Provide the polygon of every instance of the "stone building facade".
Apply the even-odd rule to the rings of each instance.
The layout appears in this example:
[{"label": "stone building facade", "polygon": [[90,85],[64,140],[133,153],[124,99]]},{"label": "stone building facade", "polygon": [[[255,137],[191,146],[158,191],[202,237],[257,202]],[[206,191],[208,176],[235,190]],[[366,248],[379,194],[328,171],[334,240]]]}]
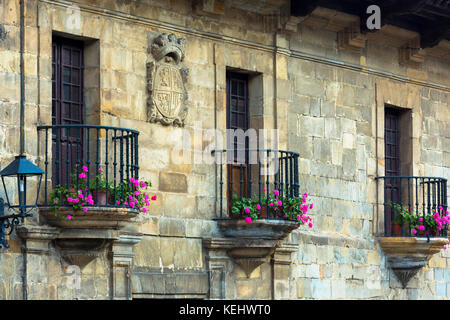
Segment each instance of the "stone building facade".
[{"label": "stone building facade", "polygon": [[[69,285],[77,274],[56,240],[61,231],[48,223],[37,210],[24,226],[9,236],[10,247],[0,250],[0,299],[128,299],[151,298],[274,299],[450,299],[450,253],[441,249],[412,278],[404,288],[394,273],[377,237],[384,231],[383,185],[375,177],[385,175],[385,107],[394,106],[408,113],[407,169],[410,176],[450,177],[450,42],[444,38],[438,45],[410,53],[418,36],[417,32],[389,25],[376,32],[346,36],[360,17],[320,6],[304,16],[292,16],[289,0],[271,1],[208,0],[188,1],[26,0],[24,13],[25,149],[27,157],[43,169],[42,144],[38,143],[37,125],[52,125],[52,45],[57,37],[81,41],[84,55],[83,105],[86,124],[131,128],[139,131],[139,174],[152,182],[151,193],[158,196],[146,212],[108,239],[109,243],[82,267],[78,285]],[[302,227],[290,233],[265,261],[248,275],[226,252],[232,244],[217,227],[217,168],[214,164],[194,162],[194,153],[190,153],[191,161],[181,163],[173,158],[185,131],[189,132],[191,148],[204,150],[209,142],[200,135],[210,129],[226,132],[227,74],[232,70],[247,76],[251,128],[278,129],[278,148],[299,153],[298,174],[301,193],[307,192],[314,201],[313,229]],[[18,152],[20,85],[20,0],[8,0],[0,2],[0,167],[5,167]],[[179,90],[170,91],[181,100],[175,109],[154,110],[159,101],[152,100],[158,93],[156,69],[166,62]],[[167,60],[157,58],[151,47],[162,34],[174,34],[174,43]]]}]

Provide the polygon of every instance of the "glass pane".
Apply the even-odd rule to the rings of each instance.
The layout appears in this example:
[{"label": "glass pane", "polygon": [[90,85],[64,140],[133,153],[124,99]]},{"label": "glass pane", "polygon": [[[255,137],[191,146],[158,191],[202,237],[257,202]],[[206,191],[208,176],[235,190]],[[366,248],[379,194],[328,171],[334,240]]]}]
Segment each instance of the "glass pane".
[{"label": "glass pane", "polygon": [[70,104],[68,103],[63,103],[63,117],[66,118],[70,118]]},{"label": "glass pane", "polygon": [[73,68],[72,69],[72,75],[71,73],[72,79],[72,83],[75,84],[79,84],[79,71],[80,73],[79,69]]},{"label": "glass pane", "polygon": [[74,104],[72,104],[71,113],[71,118],[74,120],[80,120],[80,105]]},{"label": "glass pane", "polygon": [[68,83],[72,82],[71,81],[71,69],[68,67],[64,67],[63,70],[63,82]]},{"label": "glass pane", "polygon": [[238,107],[239,111],[244,112],[245,110],[245,101],[241,99],[239,99],[238,103]]},{"label": "glass pane", "polygon": [[236,95],[237,93],[237,85],[236,81],[231,81],[231,94]]},{"label": "glass pane", "polygon": [[239,94],[240,96],[244,96],[245,92],[244,94],[244,82],[239,82]]},{"label": "glass pane", "polygon": [[235,113],[231,113],[231,126],[232,126],[236,127],[237,125],[237,115]]},{"label": "glass pane", "polygon": [[79,91],[79,87],[75,86],[74,86],[72,88],[72,101],[76,102],[80,102]]},{"label": "glass pane", "polygon": [[236,111],[237,109],[237,100],[236,98],[232,98],[231,101],[231,110]]},{"label": "glass pane", "polygon": [[238,119],[239,119],[239,121],[238,126],[243,129],[245,129],[246,128],[245,117],[241,115]]},{"label": "glass pane", "polygon": [[80,66],[80,52],[77,50],[73,50],[72,53],[72,62],[73,66],[78,66],[76,67]]},{"label": "glass pane", "polygon": [[63,64],[70,65],[71,63],[71,50],[66,48],[65,47],[62,51],[62,58]]},{"label": "glass pane", "polygon": [[62,99],[68,101],[72,100],[71,99],[71,86],[69,85],[63,85],[63,95]]}]

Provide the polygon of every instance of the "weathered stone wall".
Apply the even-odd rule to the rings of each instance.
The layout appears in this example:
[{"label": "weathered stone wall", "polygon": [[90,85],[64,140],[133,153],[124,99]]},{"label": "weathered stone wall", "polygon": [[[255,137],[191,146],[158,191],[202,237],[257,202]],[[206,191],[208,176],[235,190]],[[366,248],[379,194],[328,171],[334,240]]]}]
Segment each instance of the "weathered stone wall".
[{"label": "weathered stone wall", "polygon": [[[214,7],[205,13],[186,1],[121,2],[117,1],[79,1],[70,7],[66,2],[27,0],[25,47],[26,111],[25,116],[26,152],[33,161],[37,157],[36,124],[51,124],[51,49],[52,33],[73,37],[86,41],[85,91],[87,119],[90,124],[113,125],[139,130],[139,154],[140,176],[151,180],[158,200],[151,203],[150,213],[139,217],[138,232],[143,238],[135,247],[131,280],[133,297],[208,297],[214,292],[214,297],[256,299],[334,299],[343,298],[414,299],[450,297],[450,254],[442,252],[431,259],[428,267],[418,273],[404,291],[391,271],[374,237],[382,223],[374,176],[384,174],[384,103],[413,110],[413,152],[414,174],[448,177],[450,168],[449,62],[435,57],[426,57],[424,64],[417,69],[398,65],[398,48],[369,40],[360,55],[337,50],[337,33],[303,25],[290,35],[268,25],[264,14],[239,9],[228,5]],[[161,32],[172,33],[187,40],[186,55],[182,65],[190,70],[187,85],[189,113],[184,124],[193,145],[204,149],[210,142],[200,140],[196,122],[200,121],[203,130],[214,128],[224,131],[226,127],[226,71],[228,67],[244,70],[251,74],[252,121],[261,129],[279,128],[279,147],[300,153],[299,163],[301,192],[308,192],[315,202],[314,229],[296,231],[286,241],[294,251],[291,265],[284,264],[291,251],[277,251],[274,258],[256,269],[249,277],[221,251],[213,254],[205,248],[202,238],[220,237],[216,224],[216,173],[213,164],[192,164],[195,156],[191,153],[189,163],[177,163],[172,156],[182,138],[181,129],[147,122],[147,63],[154,60],[147,48]],[[81,290],[67,289],[67,264],[51,244],[49,254],[27,252],[28,299],[110,298],[113,294],[111,256],[107,254],[94,260],[82,270]],[[18,153],[19,81],[19,0],[2,2],[0,6],[0,22],[8,32],[5,40],[0,41],[0,163],[2,168]],[[16,237],[11,240],[12,249],[0,249],[0,299],[22,299],[23,269],[22,240]],[[218,270],[220,289],[207,287],[212,266]],[[37,215],[26,224],[34,225],[42,223]]]},{"label": "weathered stone wall", "polygon": [[[297,297],[302,298],[336,299],[381,298],[417,299],[448,298],[450,293],[446,289],[449,273],[448,269],[449,255],[444,251],[432,258],[428,267],[418,273],[404,291],[387,264],[385,257],[374,239],[374,235],[380,233],[382,209],[377,208],[376,182],[373,177],[384,174],[384,105],[388,104],[412,110],[412,157],[414,175],[448,177],[449,172],[448,157],[442,144],[448,141],[446,130],[450,110],[448,90],[440,90],[417,85],[410,81],[396,81],[367,72],[362,72],[334,65],[328,59],[318,62],[290,59],[289,74],[292,84],[292,100],[288,125],[289,129],[289,148],[300,152],[301,189],[308,192],[316,202],[318,210],[314,212],[315,223],[314,232],[298,233],[299,249],[294,276],[298,286]],[[311,28],[301,28],[300,34],[291,43],[294,50],[311,53],[322,53],[329,59],[338,59],[349,63],[406,75],[411,71],[396,64],[396,50],[381,44],[368,43],[362,54],[346,54],[335,50],[337,45],[333,35]],[[448,64],[430,60],[421,69],[427,79],[439,80],[448,87],[448,82],[443,75],[448,73]]]}]

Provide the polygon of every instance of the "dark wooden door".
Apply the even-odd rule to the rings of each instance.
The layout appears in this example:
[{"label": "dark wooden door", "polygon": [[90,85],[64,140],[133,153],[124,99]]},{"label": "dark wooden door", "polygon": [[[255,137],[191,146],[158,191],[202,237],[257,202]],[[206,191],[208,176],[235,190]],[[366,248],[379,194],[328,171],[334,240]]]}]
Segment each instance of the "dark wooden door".
[{"label": "dark wooden door", "polygon": [[[62,38],[54,37],[52,47],[52,125],[60,125],[75,124],[79,125],[84,123],[83,94],[83,42]],[[74,166],[77,162],[81,163],[83,156],[83,132],[81,128],[62,129],[53,129],[52,154],[53,164],[54,168],[52,177],[53,185],[68,185],[70,182],[70,174],[73,170]]]},{"label": "dark wooden door", "polygon": [[[400,157],[400,114],[396,109],[386,108],[385,113],[385,177],[394,176],[401,176]],[[385,178],[385,203],[391,201],[394,203],[401,203],[400,185],[401,181],[400,179],[394,179]],[[387,231],[387,234],[399,235],[400,231],[394,228],[394,214],[391,207],[389,205],[385,205],[385,215]]]},{"label": "dark wooden door", "polygon": [[[242,129],[245,133],[249,128],[249,120],[248,75],[229,72],[227,76],[226,93],[227,91],[227,129],[237,130]],[[249,192],[248,187],[248,183],[250,171],[247,166],[248,158],[248,152],[245,152],[245,158],[244,162],[237,163],[239,149],[243,149],[248,148],[248,143],[247,139],[243,142],[236,139],[228,144],[233,150],[230,155],[230,149],[227,153],[227,161],[232,160],[234,164],[227,164],[228,188],[228,198],[230,199],[234,194],[240,197],[247,197]]]}]

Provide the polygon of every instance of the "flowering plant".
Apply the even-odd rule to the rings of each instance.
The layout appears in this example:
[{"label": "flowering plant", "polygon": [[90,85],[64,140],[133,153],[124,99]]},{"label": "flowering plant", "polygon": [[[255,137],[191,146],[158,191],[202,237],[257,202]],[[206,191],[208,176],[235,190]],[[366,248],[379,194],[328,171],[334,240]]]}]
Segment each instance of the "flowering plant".
[{"label": "flowering plant", "polygon": [[[140,212],[145,213],[149,210],[147,208],[150,204],[150,200],[157,200],[156,194],[151,197],[144,191],[152,184],[148,181],[130,178],[128,182],[122,181],[114,184],[114,181],[108,181],[104,178],[102,169],[100,168],[98,173],[93,180],[88,183],[87,176],[89,169],[83,165],[81,173],[71,173],[72,181],[76,181],[76,184],[72,183],[69,189],[63,186],[58,186],[51,191],[50,196],[50,202],[53,206],[52,209],[57,212],[61,206],[70,206],[75,210],[82,210],[87,213],[89,206],[93,206],[95,203],[91,192],[96,190],[103,191],[109,191],[116,201],[115,206],[123,206],[136,209]],[[72,219],[69,214],[66,219]]]},{"label": "flowering plant", "polygon": [[441,231],[450,230],[450,213],[447,209],[445,212],[442,206],[439,206],[439,211],[434,212],[433,214],[429,213],[424,213],[423,215],[417,214],[419,213],[410,212],[408,208],[403,206],[399,204],[388,201],[388,204],[392,207],[395,214],[395,218],[394,221],[401,225],[408,225],[412,230],[413,236],[422,231],[425,235],[438,235]]},{"label": "flowering plant", "polygon": [[148,181],[129,178],[129,183],[121,182],[116,189],[116,200],[116,205],[124,205],[131,208],[137,208],[141,212],[146,213],[147,211],[146,206],[150,206],[150,200],[157,200],[157,196],[155,195],[150,198],[150,197],[144,190],[151,186],[151,183]]},{"label": "flowering plant", "polygon": [[277,219],[292,220],[297,221],[297,227],[307,224],[311,229],[313,225],[311,217],[307,215],[307,212],[312,209],[314,205],[312,201],[308,198],[308,194],[304,193],[301,197],[296,196],[279,199],[280,194],[279,190],[275,190],[267,197],[261,198],[261,200],[248,198],[237,198],[236,194],[233,197],[231,209],[232,215],[236,217],[243,217],[246,222],[249,223],[253,220],[262,218],[262,211],[267,208],[268,210],[267,214]]}]

